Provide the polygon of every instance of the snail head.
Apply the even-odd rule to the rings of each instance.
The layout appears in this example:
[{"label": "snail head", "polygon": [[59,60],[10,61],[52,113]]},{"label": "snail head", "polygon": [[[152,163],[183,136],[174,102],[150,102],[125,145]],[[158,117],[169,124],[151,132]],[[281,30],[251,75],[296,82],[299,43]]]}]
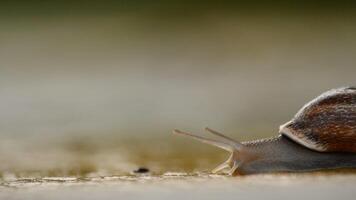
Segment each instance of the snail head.
[{"label": "snail head", "polygon": [[204,137],[187,132],[186,132],[176,129],[172,132],[176,134],[188,136],[206,144],[212,145],[230,152],[230,155],[228,159],[224,162],[211,171],[214,173],[216,173],[223,170],[227,168],[229,168],[229,174],[231,175],[235,174],[235,173],[240,165],[245,161],[248,156],[248,152],[246,150],[246,146],[245,146],[241,143],[235,140],[216,131],[209,128],[205,128],[206,131],[223,139],[223,141],[220,141]]}]

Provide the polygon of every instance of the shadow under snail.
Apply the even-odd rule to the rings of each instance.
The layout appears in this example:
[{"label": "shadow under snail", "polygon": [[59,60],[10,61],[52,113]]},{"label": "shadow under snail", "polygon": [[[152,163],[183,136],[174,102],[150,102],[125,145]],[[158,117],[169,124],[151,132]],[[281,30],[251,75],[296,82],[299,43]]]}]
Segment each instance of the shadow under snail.
[{"label": "shadow under snail", "polygon": [[215,168],[212,172],[216,173],[224,169],[229,168],[229,175],[244,174],[251,174],[275,172],[298,172],[319,170],[326,169],[351,168],[356,168],[356,87],[344,87],[330,90],[322,94],[302,107],[290,121],[280,126],[278,135],[274,137],[265,139],[244,142],[240,142],[211,129],[206,128],[207,131],[221,138],[221,141],[211,139],[174,129],[174,133],[189,136],[200,141],[226,150],[231,153],[227,161]]}]

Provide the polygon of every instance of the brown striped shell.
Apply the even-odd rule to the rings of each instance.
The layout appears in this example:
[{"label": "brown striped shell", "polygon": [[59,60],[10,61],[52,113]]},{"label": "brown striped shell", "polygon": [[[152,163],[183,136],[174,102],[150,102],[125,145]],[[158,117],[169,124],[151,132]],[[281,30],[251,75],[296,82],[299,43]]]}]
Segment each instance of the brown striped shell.
[{"label": "brown striped shell", "polygon": [[337,89],[330,90],[322,94],[301,108],[292,120],[280,126],[280,133],[288,137],[298,143],[316,151],[325,152],[356,152],[356,87],[346,87]]}]

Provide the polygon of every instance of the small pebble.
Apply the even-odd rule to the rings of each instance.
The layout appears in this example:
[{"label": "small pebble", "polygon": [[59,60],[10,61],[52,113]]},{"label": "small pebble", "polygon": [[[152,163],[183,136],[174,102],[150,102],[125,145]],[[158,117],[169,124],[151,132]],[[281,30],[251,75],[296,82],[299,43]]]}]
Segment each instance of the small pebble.
[{"label": "small pebble", "polygon": [[132,172],[137,173],[148,173],[149,171],[149,169],[144,167],[140,167]]}]

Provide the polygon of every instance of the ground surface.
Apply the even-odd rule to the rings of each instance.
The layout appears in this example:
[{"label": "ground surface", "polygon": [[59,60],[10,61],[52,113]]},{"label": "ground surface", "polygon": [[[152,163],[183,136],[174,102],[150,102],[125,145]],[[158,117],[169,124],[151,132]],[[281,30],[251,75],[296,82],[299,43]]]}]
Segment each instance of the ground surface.
[{"label": "ground surface", "polygon": [[157,176],[117,176],[93,178],[52,178],[30,179],[14,179],[1,182],[0,195],[0,199],[34,199],[38,200],[45,199],[154,199],[234,199],[303,199],[323,200],[332,199],[355,199],[356,193],[356,174],[332,174],[328,173],[306,174],[288,174],[266,175],[257,175],[238,177],[229,177],[220,175],[202,174],[165,173],[165,175]]}]

